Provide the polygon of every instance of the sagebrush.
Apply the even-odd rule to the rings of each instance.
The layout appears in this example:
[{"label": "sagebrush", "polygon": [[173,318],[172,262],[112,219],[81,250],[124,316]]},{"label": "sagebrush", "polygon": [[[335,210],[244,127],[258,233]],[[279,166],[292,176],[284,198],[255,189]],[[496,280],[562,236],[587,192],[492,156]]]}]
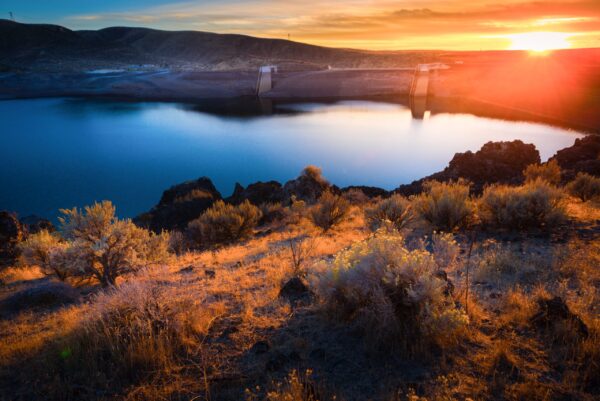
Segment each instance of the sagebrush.
[{"label": "sagebrush", "polygon": [[263,214],[259,208],[253,205],[247,200],[239,205],[231,205],[219,200],[199,217],[188,224],[188,231],[193,241],[200,246],[207,246],[226,243],[230,243],[237,240],[248,238],[259,223]]},{"label": "sagebrush", "polygon": [[103,286],[115,285],[118,276],[138,270],[148,264],[165,261],[169,253],[169,237],[168,233],[156,234],[138,227],[129,220],[119,220],[115,214],[115,207],[107,200],[81,209],[60,210],[64,216],[60,218],[62,238],[55,234],[51,234],[44,230],[32,236],[21,245],[25,263],[38,265],[46,272],[55,274],[62,281],[69,276],[77,276],[96,279]]},{"label": "sagebrush", "polygon": [[364,333],[369,343],[380,349],[395,349],[407,355],[413,355],[426,351],[426,344],[431,342],[444,343],[454,339],[468,319],[461,308],[457,307],[448,291],[448,283],[439,272],[441,267],[434,254],[424,249],[407,250],[403,237],[397,233],[379,230],[376,235],[338,254],[332,262],[322,262],[317,267],[318,273],[314,278],[319,298],[324,308],[333,319],[350,324]]},{"label": "sagebrush", "polygon": [[400,230],[408,226],[409,223],[412,222],[414,216],[411,202],[406,198],[400,195],[396,194],[389,198],[381,200],[371,207],[365,208],[365,217],[369,226],[373,230],[377,230],[383,225],[387,223],[391,224],[395,229]]},{"label": "sagebrush", "polygon": [[317,203],[311,210],[310,216],[313,223],[325,231],[342,222],[348,215],[350,211],[350,203],[342,196],[334,194],[329,191],[327,191],[322,194]]},{"label": "sagebrush", "polygon": [[540,179],[554,185],[559,185],[561,182],[561,170],[556,160],[552,160],[544,164],[531,164],[525,169],[523,173],[526,181],[534,181]]},{"label": "sagebrush", "polygon": [[424,192],[414,198],[413,203],[414,207],[418,214],[434,228],[438,230],[449,232],[457,229],[466,227],[471,223],[474,212],[474,204],[470,197],[470,184],[462,179],[455,182],[447,182],[429,181],[424,184]]},{"label": "sagebrush", "polygon": [[586,173],[581,172],[577,174],[576,178],[567,185],[567,191],[572,195],[576,197],[585,202],[592,199],[600,199],[600,178],[591,175]]},{"label": "sagebrush", "polygon": [[486,226],[514,230],[541,229],[549,229],[563,222],[566,218],[564,206],[564,194],[560,189],[541,179],[537,179],[516,187],[501,185],[493,185],[486,188],[481,198],[479,211],[482,221]]}]

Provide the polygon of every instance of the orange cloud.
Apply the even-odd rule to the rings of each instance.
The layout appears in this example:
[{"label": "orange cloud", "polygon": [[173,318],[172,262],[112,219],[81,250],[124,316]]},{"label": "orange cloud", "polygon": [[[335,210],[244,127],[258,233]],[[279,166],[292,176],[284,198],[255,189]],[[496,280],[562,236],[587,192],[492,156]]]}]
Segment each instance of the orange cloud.
[{"label": "orange cloud", "polygon": [[457,49],[501,49],[510,47],[510,35],[539,31],[550,31],[564,33],[572,47],[600,47],[600,0],[545,1],[506,1],[501,5],[487,1],[449,1],[439,0],[407,1],[384,0],[367,2],[361,1],[315,0],[308,6],[305,1],[289,0],[285,2],[270,0],[235,0],[215,3],[193,2],[173,4],[125,13],[72,17],[70,22],[88,27],[91,22],[95,24],[137,24],[148,22],[153,27],[168,29],[192,29],[228,33],[239,33],[265,37],[286,38],[289,33],[294,40],[330,46],[378,49],[426,49],[434,48]]}]

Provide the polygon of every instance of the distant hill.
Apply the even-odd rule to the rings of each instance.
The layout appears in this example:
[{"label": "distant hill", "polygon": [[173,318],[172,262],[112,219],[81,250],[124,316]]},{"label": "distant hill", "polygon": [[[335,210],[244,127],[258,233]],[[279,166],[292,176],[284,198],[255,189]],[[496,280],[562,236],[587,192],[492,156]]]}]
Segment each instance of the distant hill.
[{"label": "distant hill", "polygon": [[337,67],[387,67],[409,65],[431,58],[435,52],[373,52],[357,50],[328,48],[279,39],[264,39],[241,35],[212,33],[195,31],[165,31],[143,28],[114,27],[93,31],[73,31],[61,26],[43,24],[25,24],[0,19],[0,64],[15,68],[31,70],[80,70],[100,68],[121,68],[133,65],[148,65],[181,69],[208,70],[249,70],[267,63],[274,63],[291,70],[325,68],[330,65]]}]

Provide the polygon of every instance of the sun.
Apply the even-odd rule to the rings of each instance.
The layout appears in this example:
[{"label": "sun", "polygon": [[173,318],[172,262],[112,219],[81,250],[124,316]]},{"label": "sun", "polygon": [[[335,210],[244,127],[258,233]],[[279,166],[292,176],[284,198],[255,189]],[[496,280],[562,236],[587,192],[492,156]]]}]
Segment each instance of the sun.
[{"label": "sun", "polygon": [[568,33],[550,32],[532,32],[528,33],[523,33],[508,35],[511,42],[510,50],[525,50],[536,53],[544,53],[552,50],[570,48],[571,46],[568,40],[570,35]]}]

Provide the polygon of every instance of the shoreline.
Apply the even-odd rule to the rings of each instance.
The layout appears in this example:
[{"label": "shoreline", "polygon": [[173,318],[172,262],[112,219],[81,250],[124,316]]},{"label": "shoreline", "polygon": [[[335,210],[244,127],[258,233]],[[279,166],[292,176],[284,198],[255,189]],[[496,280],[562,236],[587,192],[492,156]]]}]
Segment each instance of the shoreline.
[{"label": "shoreline", "polygon": [[[295,102],[326,102],[350,100],[369,100],[403,104],[409,106],[409,95],[413,74],[413,69],[400,68],[396,69],[358,69],[288,72],[283,72],[273,75],[273,88],[260,97],[256,96],[255,89],[258,73],[250,71],[209,72],[176,72],[162,71],[97,74],[79,73],[0,73],[0,100],[19,100],[45,98],[73,98],[136,102],[160,102],[194,104],[238,102],[262,102],[267,110],[273,105]],[[422,115],[427,109],[433,113],[444,112],[465,112],[485,117],[539,122],[600,135],[600,98],[585,99],[562,97],[549,106],[539,99],[518,103],[512,101],[519,97],[510,91],[524,92],[527,88],[512,87],[507,93],[491,95],[479,87],[491,84],[489,77],[471,76],[481,74],[480,70],[454,67],[448,70],[432,75],[430,89],[426,104],[418,104],[422,108],[415,115]]]},{"label": "shoreline", "polygon": [[[185,97],[159,96],[150,98],[131,95],[115,94],[88,94],[65,92],[61,93],[41,93],[7,97],[0,94],[0,102],[9,101],[48,99],[76,99],[94,101],[109,101],[129,103],[176,103],[193,106],[200,106],[212,104],[218,107],[223,105],[258,104],[263,104],[262,111],[251,114],[262,115],[276,114],[270,108],[293,103],[321,103],[326,104],[347,101],[366,101],[399,104],[410,108],[409,93],[403,93],[355,96],[328,96],[302,97],[285,96],[277,97],[258,97],[254,95],[243,95],[232,97]],[[585,134],[600,135],[600,128],[592,125],[538,113],[534,111],[507,106],[502,104],[470,97],[450,96],[431,96],[427,97],[426,110],[433,114],[446,113],[464,113],[486,118],[544,124],[581,132]]]}]

